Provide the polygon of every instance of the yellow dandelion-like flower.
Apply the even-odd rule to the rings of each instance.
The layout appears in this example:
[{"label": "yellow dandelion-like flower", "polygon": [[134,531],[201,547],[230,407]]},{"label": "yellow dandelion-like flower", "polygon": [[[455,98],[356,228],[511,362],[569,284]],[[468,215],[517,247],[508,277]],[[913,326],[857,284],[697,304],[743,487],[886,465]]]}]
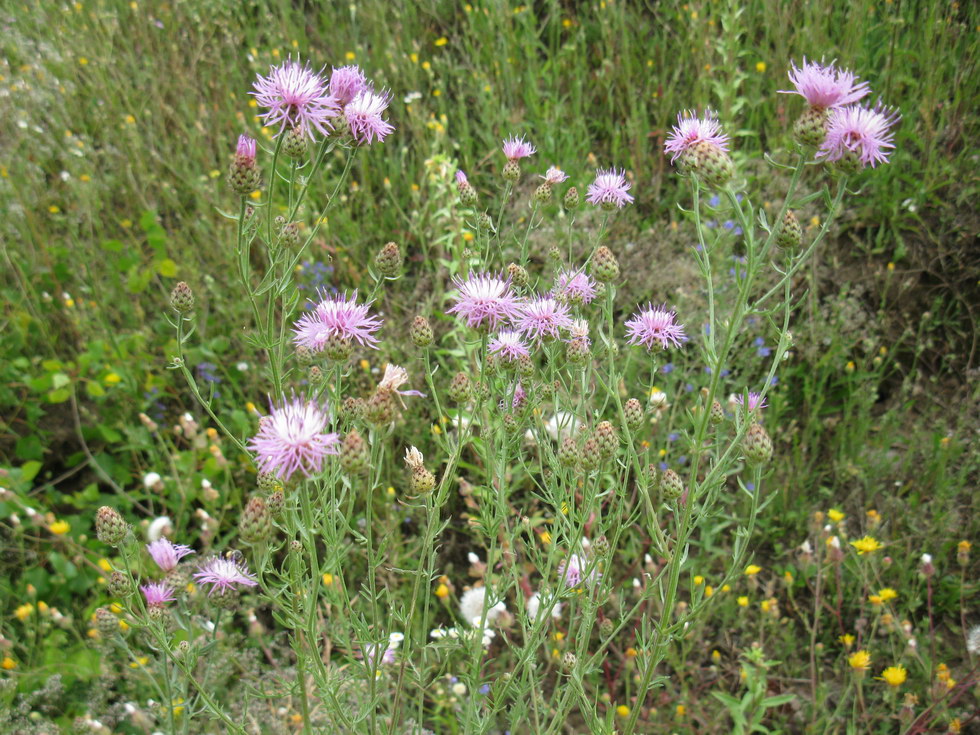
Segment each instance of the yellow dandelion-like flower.
[{"label": "yellow dandelion-like flower", "polygon": [[853,644],[855,640],[855,636],[852,634],[844,634],[838,637],[838,639],[845,647],[845,649],[850,649]]},{"label": "yellow dandelion-like flower", "polygon": [[755,68],[758,73],[762,73],[765,72],[767,67],[765,62],[760,61],[756,63]]},{"label": "yellow dandelion-like flower", "polygon": [[832,508],[826,512],[831,521],[837,523],[841,521],[846,517],[844,513],[837,509]]},{"label": "yellow dandelion-like flower", "polygon": [[675,709],[676,715],[679,717],[684,717],[686,714],[686,708],[684,704],[678,704]]},{"label": "yellow dandelion-like flower", "polygon": [[872,553],[881,549],[884,546],[874,538],[870,536],[866,536],[850,543],[850,545],[854,547],[860,555]]},{"label": "yellow dandelion-like flower", "polygon": [[105,572],[111,572],[112,568],[111,563],[107,559],[103,558],[98,561],[98,565],[100,569]]},{"label": "yellow dandelion-like flower", "polygon": [[334,576],[330,573],[324,573],[322,576],[322,583],[326,586],[331,586],[334,582]]},{"label": "yellow dandelion-like flower", "polygon": [[877,678],[896,688],[902,685],[907,680],[907,671],[902,665],[888,667],[882,672],[881,676]]},{"label": "yellow dandelion-like flower", "polygon": [[51,524],[49,528],[51,532],[56,535],[63,535],[70,531],[70,524],[67,522],[62,520]]},{"label": "yellow dandelion-like flower", "polygon": [[440,37],[433,42],[436,47],[442,47],[448,44],[448,38],[444,37]]},{"label": "yellow dandelion-like flower", "polygon": [[737,599],[737,604],[741,607],[747,607],[749,604],[749,600],[747,596],[739,596]]},{"label": "yellow dandelion-like flower", "polygon": [[564,633],[560,631],[556,631],[553,635],[553,639],[560,642],[560,641],[564,639]]},{"label": "yellow dandelion-like flower", "polygon": [[139,657],[134,661],[129,664],[129,667],[133,669],[144,667],[149,663],[149,657]]},{"label": "yellow dandelion-like flower", "polygon": [[32,614],[34,610],[34,606],[30,603],[26,603],[19,606],[15,609],[14,614],[19,620],[23,621]]},{"label": "yellow dandelion-like flower", "polygon": [[431,63],[428,61],[424,61],[421,65],[423,70],[427,71],[431,69]]},{"label": "yellow dandelion-like flower", "polygon": [[722,586],[721,591],[724,592],[730,592],[732,587],[728,584],[726,584]]},{"label": "yellow dandelion-like flower", "polygon": [[867,671],[870,667],[871,663],[871,654],[866,650],[859,650],[848,656],[848,663],[851,668],[856,671],[861,672]]},{"label": "yellow dandelion-like flower", "polygon": [[883,604],[882,598],[878,595],[873,595],[868,596],[868,600],[872,605],[879,606]]},{"label": "yellow dandelion-like flower", "polygon": [[356,59],[356,53],[352,51],[349,51],[345,53],[345,55],[346,60],[353,61]]},{"label": "yellow dandelion-like flower", "polygon": [[702,575],[698,575],[693,578],[693,581],[696,586],[700,586],[704,583],[705,579]]},{"label": "yellow dandelion-like flower", "polygon": [[119,626],[120,630],[124,632],[127,631],[130,627],[127,622],[123,620],[119,620]]},{"label": "yellow dandelion-like flower", "polygon": [[705,588],[704,593],[705,597],[712,597],[715,591],[713,587],[709,585],[708,584]]},{"label": "yellow dandelion-like flower", "polygon": [[713,649],[711,653],[711,657],[712,661],[716,664],[720,662],[722,657],[721,653],[717,649]]},{"label": "yellow dandelion-like flower", "polygon": [[878,591],[878,595],[884,603],[885,602],[898,598],[898,595],[897,591],[891,588],[884,588]]},{"label": "yellow dandelion-like flower", "polygon": [[616,709],[616,714],[619,716],[624,718],[629,716],[630,712],[630,708],[625,705],[619,705]]},{"label": "yellow dandelion-like flower", "polygon": [[15,660],[9,656],[5,656],[0,664],[0,668],[1,667],[6,670],[10,670],[14,669],[17,665]]},{"label": "yellow dandelion-like flower", "polygon": [[751,564],[746,567],[744,574],[747,576],[754,576],[759,573],[762,569],[760,566]]},{"label": "yellow dandelion-like flower", "polygon": [[540,541],[544,545],[548,545],[552,543],[552,537],[549,531],[543,531],[539,536]]},{"label": "yellow dandelion-like flower", "polygon": [[440,599],[445,599],[449,594],[449,587],[445,584],[440,584],[435,591],[435,595]]},{"label": "yellow dandelion-like flower", "polygon": [[634,658],[638,655],[638,651],[632,647],[626,648],[625,655],[629,658]]}]

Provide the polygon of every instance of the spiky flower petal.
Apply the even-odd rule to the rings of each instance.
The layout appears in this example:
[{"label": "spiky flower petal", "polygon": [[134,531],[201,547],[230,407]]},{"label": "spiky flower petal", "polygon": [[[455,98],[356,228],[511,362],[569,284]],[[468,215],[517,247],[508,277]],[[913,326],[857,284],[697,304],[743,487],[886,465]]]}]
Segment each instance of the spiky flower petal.
[{"label": "spiky flower petal", "polygon": [[308,62],[305,66],[296,60],[289,59],[281,65],[271,67],[268,77],[258,76],[252,92],[259,106],[269,109],[260,115],[267,126],[279,129],[279,133],[294,128],[312,139],[314,130],[325,136],[334,128],[330,120],[340,113],[337,99],[329,92],[327,83],[321,75],[311,69]]},{"label": "spiky flower petal", "polygon": [[323,433],[329,419],[327,413],[315,403],[296,398],[289,402],[273,408],[271,416],[261,419],[258,433],[250,442],[248,447],[257,453],[257,464],[260,472],[271,472],[287,481],[297,470],[308,476],[321,470],[326,456],[338,453],[339,439],[337,433]]}]

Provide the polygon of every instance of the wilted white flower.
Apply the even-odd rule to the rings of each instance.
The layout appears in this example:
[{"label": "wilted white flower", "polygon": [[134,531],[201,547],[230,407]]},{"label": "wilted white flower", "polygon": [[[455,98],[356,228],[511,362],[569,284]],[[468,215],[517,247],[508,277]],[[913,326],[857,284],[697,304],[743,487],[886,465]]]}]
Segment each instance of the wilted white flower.
[{"label": "wilted white flower", "polygon": [[149,472],[144,476],[143,480],[144,488],[149,489],[159,490],[163,487],[161,475],[155,472]]},{"label": "wilted white flower", "polygon": [[[539,592],[535,592],[526,600],[526,608],[529,620],[533,622],[537,619],[541,604],[541,597]],[[562,607],[561,603],[556,602],[551,610],[552,617],[556,619],[560,618]]]},{"label": "wilted white flower", "polygon": [[976,654],[980,653],[980,626],[975,626],[969,630],[967,637],[967,650],[972,654]]},{"label": "wilted white flower", "polygon": [[404,460],[411,469],[416,469],[424,465],[424,458],[421,452],[414,446],[412,446],[406,450],[406,454]]},{"label": "wilted white flower", "polygon": [[160,516],[153,520],[149,525],[147,529],[147,537],[150,542],[156,541],[168,534],[172,531],[172,523],[170,518],[165,516]]},{"label": "wilted white flower", "polygon": [[549,419],[545,425],[545,430],[554,440],[559,441],[574,434],[582,424],[571,412],[558,412]]},{"label": "wilted white flower", "polygon": [[650,395],[650,405],[657,407],[666,407],[667,401],[667,394],[659,389],[652,389]]},{"label": "wilted white flower", "polygon": [[498,601],[492,605],[488,604],[486,587],[471,588],[462,595],[459,605],[460,613],[464,620],[475,627],[479,627],[481,621],[484,617],[484,608],[486,605],[485,622],[489,624],[496,620],[501,614],[506,612],[506,607],[503,601]]}]

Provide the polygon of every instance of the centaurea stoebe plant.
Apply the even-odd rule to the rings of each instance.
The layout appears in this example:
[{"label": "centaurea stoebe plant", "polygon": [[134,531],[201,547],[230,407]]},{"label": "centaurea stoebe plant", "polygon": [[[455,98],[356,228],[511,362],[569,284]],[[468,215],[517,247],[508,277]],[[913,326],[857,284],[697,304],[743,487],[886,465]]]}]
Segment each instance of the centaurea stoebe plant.
[{"label": "centaurea stoebe plant", "polygon": [[[895,117],[881,108],[852,107],[866,89],[831,67],[832,82],[843,86],[831,102],[819,69],[793,70],[800,95],[831,107],[821,147],[791,150],[789,190],[771,221],[741,177],[725,126],[713,112],[680,114],[664,149],[688,181],[691,198],[683,203],[695,244],[687,254],[700,276],[704,306],[654,284],[629,304],[619,292],[632,273],[620,266],[609,224],[628,212],[640,181],[621,168],[600,168],[587,188],[586,213],[578,214],[577,165],[538,166],[533,195],[520,187],[520,168],[538,151],[521,136],[504,140],[505,165],[496,197],[446,161],[446,189],[455,185],[473,242],[456,250],[410,324],[398,325],[384,298],[385,285],[413,266],[397,244],[386,245],[360,281],[335,270],[307,311],[295,275],[362,148],[386,143],[396,132],[386,117],[391,93],[377,92],[359,67],[335,68],[329,78],[290,60],[256,82],[256,99],[273,134],[270,151],[244,140],[236,154],[236,263],[251,322],[243,326],[266,371],[269,416],[220,417],[184,358],[197,304],[188,286],[174,297],[177,354],[173,362],[213,422],[256,469],[256,492],[247,499],[227,493],[212,512],[242,504],[237,536],[248,556],[232,548],[235,538],[221,538],[187,562],[185,548],[161,538],[147,548],[166,580],[149,582],[150,565],[123,545],[126,574],[144,590],[127,598],[127,612],[144,624],[172,688],[232,732],[245,732],[208,682],[208,669],[195,658],[222,645],[219,628],[245,604],[259,611],[289,645],[289,675],[275,684],[277,694],[297,702],[297,725],[307,734],[330,726],[345,732],[414,733],[438,720],[430,691],[442,680],[459,692],[449,715],[457,731],[563,732],[573,715],[591,732],[606,731],[606,716],[595,706],[597,681],[630,701],[618,730],[629,735],[647,726],[655,690],[671,672],[664,664],[689,629],[711,618],[720,595],[699,582],[687,590],[683,583],[697,569],[696,544],[717,525],[733,529],[732,556],[716,588],[732,584],[750,560],[756,518],[773,496],[766,481],[769,463],[781,450],[777,415],[761,416],[779,364],[790,346],[789,327],[796,300],[793,277],[814,255],[846,193],[846,159],[872,166],[886,161]],[[800,182],[831,160],[835,189],[818,231],[804,234],[790,214],[802,203]],[[752,375],[729,373],[742,329],[750,318],[770,324],[764,350],[753,348]],[[469,551],[462,569],[444,553],[454,532],[464,534]],[[611,675],[610,656],[629,649],[629,682]],[[118,541],[125,525],[103,519],[101,537]],[[726,415],[720,397],[738,391],[742,404]],[[313,201],[321,177],[329,176],[330,198]],[[328,172],[327,156],[344,158],[343,172]],[[176,627],[185,632],[189,652],[174,644]],[[258,199],[245,189],[253,182],[268,182]],[[193,598],[181,577],[190,577],[202,593]],[[668,395],[657,386],[666,376],[677,384]],[[708,219],[728,216],[725,227],[709,228]]]}]

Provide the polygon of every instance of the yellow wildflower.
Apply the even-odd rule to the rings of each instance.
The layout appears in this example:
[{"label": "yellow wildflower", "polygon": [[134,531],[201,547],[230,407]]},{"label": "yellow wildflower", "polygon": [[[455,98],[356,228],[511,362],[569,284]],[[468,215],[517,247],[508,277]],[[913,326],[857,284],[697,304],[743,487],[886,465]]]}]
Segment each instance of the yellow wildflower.
[{"label": "yellow wildflower", "polygon": [[34,610],[34,606],[30,603],[26,603],[19,606],[15,609],[14,614],[19,620],[23,621],[32,614]]},{"label": "yellow wildflower", "polygon": [[334,581],[334,576],[330,573],[323,573],[322,578],[322,583],[326,586],[331,586]]},{"label": "yellow wildflower", "polygon": [[860,650],[848,656],[848,663],[851,668],[858,672],[863,672],[869,670],[871,663],[871,654],[866,650]]},{"label": "yellow wildflower", "polygon": [[855,640],[855,636],[851,634],[845,634],[838,637],[838,640],[849,650],[853,644]]},{"label": "yellow wildflower", "polygon": [[829,509],[827,514],[831,521],[835,522],[835,523],[839,522],[845,518],[845,514],[839,510],[834,508]]},{"label": "yellow wildflower", "polygon": [[635,658],[638,654],[637,650],[632,647],[626,648],[625,655],[629,658]]},{"label": "yellow wildflower", "polygon": [[71,528],[69,523],[62,520],[51,524],[49,528],[51,532],[56,535],[62,535],[67,533]]},{"label": "yellow wildflower", "polygon": [[17,665],[16,661],[9,656],[5,656],[0,664],[4,670],[10,670],[14,669]]},{"label": "yellow wildflower", "polygon": [[616,709],[617,715],[624,718],[629,716],[630,710],[628,706],[624,705],[619,705]]},{"label": "yellow wildflower", "polygon": [[440,584],[435,591],[436,596],[441,599],[445,599],[449,594],[449,587],[445,584]]},{"label": "yellow wildflower", "polygon": [[887,667],[878,678],[884,681],[891,686],[896,688],[902,685],[907,680],[907,672],[905,668],[900,665]]},{"label": "yellow wildflower", "polygon": [[883,545],[874,538],[870,536],[866,536],[858,540],[850,542],[850,545],[854,547],[860,555],[872,553],[883,548]]},{"label": "yellow wildflower", "polygon": [[898,593],[894,589],[890,588],[884,588],[878,591],[878,596],[882,599],[883,603],[889,601],[898,597]]},{"label": "yellow wildflower", "polygon": [[703,585],[705,580],[703,576],[699,575],[698,575],[693,578],[694,585],[698,586]]},{"label": "yellow wildflower", "polygon": [[436,47],[441,47],[448,44],[448,38],[444,37],[440,37],[433,42]]},{"label": "yellow wildflower", "polygon": [[755,67],[757,72],[761,73],[765,72],[767,67],[766,66],[765,62],[761,61],[760,61],[756,63]]},{"label": "yellow wildflower", "polygon": [[746,568],[744,572],[746,576],[753,576],[759,573],[762,569],[759,565],[749,564]]},{"label": "yellow wildflower", "polygon": [[749,603],[749,600],[747,596],[741,596],[737,598],[737,604],[742,607],[747,607]]}]

